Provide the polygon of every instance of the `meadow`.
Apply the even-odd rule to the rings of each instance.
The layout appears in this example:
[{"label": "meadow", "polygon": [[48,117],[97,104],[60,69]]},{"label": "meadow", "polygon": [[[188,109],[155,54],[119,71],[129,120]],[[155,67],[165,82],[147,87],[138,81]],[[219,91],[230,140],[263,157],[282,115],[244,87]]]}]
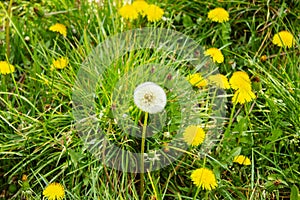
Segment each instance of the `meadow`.
[{"label": "meadow", "polygon": [[285,1],[253,0],[242,1],[212,0],[146,0],[125,1],[117,0],[32,0],[5,0],[0,2],[0,190],[0,199],[50,199],[147,199],[151,200],[170,199],[188,200],[205,199],[277,199],[299,200],[300,174],[300,75],[299,43],[300,31],[300,2],[296,0]]}]

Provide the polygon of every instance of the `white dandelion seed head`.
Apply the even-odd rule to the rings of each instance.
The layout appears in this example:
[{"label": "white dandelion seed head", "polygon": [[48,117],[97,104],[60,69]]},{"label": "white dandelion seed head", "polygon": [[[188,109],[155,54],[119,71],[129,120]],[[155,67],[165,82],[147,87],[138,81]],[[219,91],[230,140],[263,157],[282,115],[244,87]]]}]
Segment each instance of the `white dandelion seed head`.
[{"label": "white dandelion seed head", "polygon": [[134,102],[138,108],[139,108],[143,111],[153,114],[163,111],[167,101],[166,93],[164,91],[160,86],[152,82],[145,82],[137,86],[134,92]]}]

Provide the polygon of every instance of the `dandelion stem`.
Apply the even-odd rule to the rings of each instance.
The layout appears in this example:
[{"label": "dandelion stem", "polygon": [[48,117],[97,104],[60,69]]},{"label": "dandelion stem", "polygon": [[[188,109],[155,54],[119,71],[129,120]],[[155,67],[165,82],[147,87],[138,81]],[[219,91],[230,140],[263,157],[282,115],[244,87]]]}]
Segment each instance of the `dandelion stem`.
[{"label": "dandelion stem", "polygon": [[6,41],[6,53],[8,59],[10,56],[10,29],[9,25],[10,27],[10,22],[11,12],[12,8],[13,0],[10,0],[7,13],[7,17],[5,25],[5,29],[6,37],[5,35],[6,39],[5,37]]},{"label": "dandelion stem", "polygon": [[148,112],[145,112],[145,117],[143,127],[142,134],[141,151],[141,159],[140,163],[141,167],[140,180],[140,193],[141,199],[143,199],[144,189],[144,160],[145,144],[146,132],[147,128]]},{"label": "dandelion stem", "polygon": [[45,17],[50,17],[50,16],[59,14],[63,14],[77,10],[79,10],[77,8],[73,8],[73,9],[58,11],[49,13],[45,13]]},{"label": "dandelion stem", "polygon": [[204,199],[206,200],[210,199],[208,197],[209,192],[207,191],[206,190],[205,197]]},{"label": "dandelion stem", "polygon": [[196,199],[200,191],[200,185],[199,187],[198,185],[197,190],[193,198],[193,200],[197,200]]},{"label": "dandelion stem", "polygon": [[8,100],[7,96],[8,98],[7,94],[8,93],[7,87],[7,84],[6,75],[2,75],[2,79],[1,82],[2,88],[1,88],[3,92],[7,92],[6,94],[4,94],[3,98],[6,100]]},{"label": "dandelion stem", "polygon": [[225,132],[224,137],[227,137],[229,133],[234,119],[234,115],[236,106],[236,102],[235,104],[234,102],[233,107],[231,111],[229,122],[229,124]]},{"label": "dandelion stem", "polygon": [[148,116],[148,112],[145,112],[145,116],[142,135],[141,153],[141,177],[140,175],[141,179],[140,192],[141,199],[144,199],[144,173],[145,169],[144,160],[145,144],[146,136],[147,126]]},{"label": "dandelion stem", "polygon": [[203,161],[203,168],[205,168],[206,162],[206,156],[205,154]]}]

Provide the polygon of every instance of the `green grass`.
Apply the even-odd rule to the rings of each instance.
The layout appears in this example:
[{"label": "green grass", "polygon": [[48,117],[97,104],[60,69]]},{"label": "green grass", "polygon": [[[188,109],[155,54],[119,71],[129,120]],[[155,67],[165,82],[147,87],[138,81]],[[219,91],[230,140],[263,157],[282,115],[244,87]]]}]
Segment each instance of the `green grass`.
[{"label": "green grass", "polygon": [[[16,73],[0,76],[0,199],[41,199],[43,189],[51,182],[59,182],[65,187],[66,199],[141,199],[140,190],[140,174],[121,172],[102,164],[85,145],[75,125],[72,96],[77,73],[85,60],[99,44],[114,35],[133,28],[152,27],[171,29],[185,34],[196,41],[205,49],[212,47],[221,48],[226,61],[216,65],[221,73],[230,78],[234,71],[242,70],[249,74],[256,95],[256,99],[243,105],[238,104],[234,106],[231,101],[233,90],[227,90],[227,106],[224,124],[218,129],[222,134],[213,148],[205,155],[200,147],[190,148],[177,160],[165,168],[144,174],[144,199],[299,199],[300,165],[299,145],[300,141],[300,96],[299,23],[300,3],[296,1],[207,1],[185,0],[147,1],[158,5],[165,10],[164,20],[152,24],[143,19],[132,23],[124,22],[117,12],[118,9],[111,0],[105,1],[103,6],[75,0],[33,1],[14,0],[9,12],[9,1],[0,2],[0,61],[7,60],[16,67]],[[99,125],[108,135],[110,140],[128,150],[139,153],[140,140],[125,134],[115,121],[114,102],[114,88],[126,83],[123,79],[137,65],[155,63],[176,68],[182,76],[194,72],[189,62],[173,62],[172,55],[145,49],[129,52],[115,60],[104,73],[103,79],[99,81],[95,96],[96,112],[102,115]],[[174,133],[178,129],[181,118],[177,103],[167,105],[168,115],[167,122],[153,139],[147,138],[146,149],[160,148],[169,140],[162,136],[166,132]],[[218,187],[212,191],[198,190],[190,178],[191,172],[204,165],[213,170],[218,182]],[[288,49],[272,45],[272,36],[282,30],[289,30],[295,37],[295,46]],[[222,7],[230,12],[230,20],[223,24],[212,22],[207,18],[207,12],[216,7]],[[136,124],[142,123],[144,115],[130,100],[128,111]],[[50,70],[53,60],[65,55],[69,60],[69,65],[63,70]],[[50,31],[49,27],[57,22],[65,24],[67,28],[67,38]],[[232,162],[234,156],[243,154],[251,159],[251,166],[243,166]],[[199,102],[205,108],[203,116],[210,111],[209,101]],[[178,97],[170,92],[167,98],[176,101]],[[28,186],[21,178],[25,173],[28,177]],[[259,59],[264,55],[268,56],[266,62]],[[139,75],[135,74],[134,78],[138,81]],[[7,30],[6,22],[10,22]]]}]

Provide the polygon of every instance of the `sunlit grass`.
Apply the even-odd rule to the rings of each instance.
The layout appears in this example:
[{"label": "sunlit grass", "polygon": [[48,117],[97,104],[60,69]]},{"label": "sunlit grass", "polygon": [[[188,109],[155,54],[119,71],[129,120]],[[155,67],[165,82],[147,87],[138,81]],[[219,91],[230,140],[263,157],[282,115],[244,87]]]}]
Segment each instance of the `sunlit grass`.
[{"label": "sunlit grass", "polygon": [[[211,1],[147,1],[164,9],[163,19],[152,22],[141,16],[135,21],[125,19],[117,13],[122,5],[122,1],[109,1],[99,2],[56,0],[38,2],[12,0],[0,3],[0,45],[0,61],[7,61],[15,66],[15,72],[5,75],[0,73],[0,199],[39,199],[48,183],[58,182],[64,187],[66,199],[141,199],[140,180],[144,179],[144,199],[299,199],[300,172],[299,168],[300,158],[299,154],[300,132],[299,103],[300,99],[299,20],[300,4],[293,0],[289,4],[282,1],[235,1],[231,2]],[[224,115],[223,126],[217,128],[220,134],[214,147],[204,152],[201,146],[182,149],[183,155],[169,166],[143,175],[118,171],[102,164],[85,145],[79,132],[72,111],[74,107],[72,99],[77,73],[85,61],[97,46],[110,37],[127,30],[142,27],[162,27],[182,32],[199,43],[205,51],[213,47],[221,50],[225,61],[216,63],[220,73],[229,79],[235,71],[244,71],[249,75],[255,98],[248,102],[235,104],[232,100],[235,90],[226,88],[226,111],[219,115]],[[119,79],[129,76],[139,80],[138,74],[134,74],[134,66],[155,63],[176,69],[181,76],[187,76],[196,72],[189,62],[175,62],[172,54],[147,50],[129,52],[115,60],[104,74],[95,94],[96,110],[101,127],[110,140],[133,152],[140,152],[140,141],[126,135],[117,125],[114,115],[114,88],[123,82]],[[168,147],[169,138],[180,126],[180,114],[178,97],[170,91],[167,95],[175,104],[167,104],[168,115],[166,124],[154,139],[147,139],[148,148],[163,148],[163,151],[175,151],[175,147]],[[191,177],[193,171],[203,167],[211,169],[216,178],[218,186],[212,190],[202,190],[193,184]],[[276,46],[272,41],[273,36],[283,30],[287,30],[295,37],[295,43],[289,48]],[[211,21],[208,17],[208,11],[218,7],[224,8],[229,14],[229,20],[221,23]],[[136,125],[142,125],[145,115],[131,102],[128,112]],[[67,28],[66,37],[58,32],[54,32],[48,29],[56,23],[64,24]],[[209,100],[199,102],[203,116],[212,109]],[[53,63],[60,58],[66,58],[67,62],[63,69],[53,69]],[[238,155],[246,155],[249,166],[233,162]],[[192,88],[197,92],[208,91],[202,86]],[[209,125],[202,125],[205,131]],[[11,12],[8,6],[11,1]]]}]

